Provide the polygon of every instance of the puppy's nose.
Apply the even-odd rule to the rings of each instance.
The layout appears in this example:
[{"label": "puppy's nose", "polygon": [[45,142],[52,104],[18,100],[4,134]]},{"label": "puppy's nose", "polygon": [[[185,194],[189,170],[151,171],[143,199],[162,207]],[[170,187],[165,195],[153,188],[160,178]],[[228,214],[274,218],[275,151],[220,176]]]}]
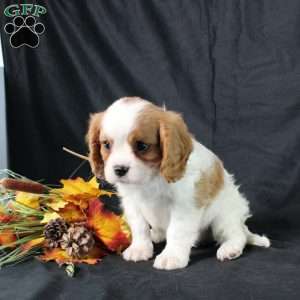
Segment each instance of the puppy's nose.
[{"label": "puppy's nose", "polygon": [[124,176],[128,171],[129,169],[129,167],[120,165],[118,165],[114,167],[114,171],[117,176],[120,177]]}]

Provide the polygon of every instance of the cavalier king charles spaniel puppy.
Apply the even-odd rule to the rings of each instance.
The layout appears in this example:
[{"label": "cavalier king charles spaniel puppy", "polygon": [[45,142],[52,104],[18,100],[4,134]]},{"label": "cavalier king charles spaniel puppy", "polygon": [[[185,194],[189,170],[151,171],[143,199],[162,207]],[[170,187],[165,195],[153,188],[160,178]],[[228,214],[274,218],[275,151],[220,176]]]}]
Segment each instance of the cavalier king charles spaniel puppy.
[{"label": "cavalier king charles spaniel puppy", "polygon": [[104,178],[116,187],[120,197],[124,212],[132,233],[132,243],[123,253],[123,259],[130,261],[141,261],[150,259],[153,255],[153,243],[166,241],[165,249],[154,259],[154,268],[167,270],[183,268],[188,265],[191,248],[204,236],[206,231],[210,228],[214,239],[219,245],[216,256],[221,261],[230,260],[240,256],[246,244],[269,247],[270,243],[268,238],[250,232],[245,222],[250,215],[248,203],[235,184],[233,176],[226,171],[221,160],[203,145],[194,139],[181,116],[173,111],[168,111],[138,97],[126,97],[116,101],[104,111],[91,116],[87,138],[89,146],[89,159],[93,173],[99,178]]}]

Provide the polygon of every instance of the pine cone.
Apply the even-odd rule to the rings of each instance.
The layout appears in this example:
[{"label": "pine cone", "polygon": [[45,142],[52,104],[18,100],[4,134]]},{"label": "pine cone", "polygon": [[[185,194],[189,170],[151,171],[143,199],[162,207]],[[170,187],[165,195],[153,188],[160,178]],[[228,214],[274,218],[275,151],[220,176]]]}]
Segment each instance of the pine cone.
[{"label": "pine cone", "polygon": [[89,251],[93,248],[95,241],[91,232],[81,223],[76,223],[78,224],[72,224],[68,229],[67,233],[64,233],[61,240],[60,245],[62,249],[65,249],[68,255],[74,257],[78,257],[76,258],[82,257],[88,254]]},{"label": "pine cone", "polygon": [[44,233],[45,237],[48,242],[48,246],[51,248],[55,248],[59,246],[60,241],[64,233],[66,233],[68,229],[68,225],[67,224],[63,219],[59,218],[58,218],[48,222],[44,229]]}]

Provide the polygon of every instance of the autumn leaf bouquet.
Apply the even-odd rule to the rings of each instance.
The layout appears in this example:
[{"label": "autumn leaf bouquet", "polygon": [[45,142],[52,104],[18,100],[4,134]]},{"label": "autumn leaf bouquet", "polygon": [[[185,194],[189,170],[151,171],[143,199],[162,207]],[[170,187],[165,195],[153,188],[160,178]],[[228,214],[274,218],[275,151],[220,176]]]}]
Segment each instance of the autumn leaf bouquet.
[{"label": "autumn leaf bouquet", "polygon": [[15,264],[31,257],[36,257],[42,261],[55,261],[60,265],[66,265],[68,274],[72,276],[74,272],[73,266],[78,263],[96,264],[101,258],[110,253],[119,253],[129,245],[131,237],[129,229],[123,216],[108,209],[102,199],[114,196],[114,192],[99,188],[98,181],[94,178],[88,181],[81,178],[62,180],[60,188],[55,188],[26,178],[9,170],[2,170],[6,177],[0,181],[0,268],[6,265]]}]

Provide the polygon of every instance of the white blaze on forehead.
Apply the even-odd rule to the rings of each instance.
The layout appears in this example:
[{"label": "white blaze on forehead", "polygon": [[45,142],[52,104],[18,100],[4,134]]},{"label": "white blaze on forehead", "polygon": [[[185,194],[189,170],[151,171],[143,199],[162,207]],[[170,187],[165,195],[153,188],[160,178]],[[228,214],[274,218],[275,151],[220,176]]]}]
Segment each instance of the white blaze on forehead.
[{"label": "white blaze on forehead", "polygon": [[139,114],[149,102],[140,98],[133,97],[131,98],[122,98],[113,103],[106,111],[102,123],[102,131],[105,135],[114,140],[124,140],[128,136],[135,126],[137,118]]}]

